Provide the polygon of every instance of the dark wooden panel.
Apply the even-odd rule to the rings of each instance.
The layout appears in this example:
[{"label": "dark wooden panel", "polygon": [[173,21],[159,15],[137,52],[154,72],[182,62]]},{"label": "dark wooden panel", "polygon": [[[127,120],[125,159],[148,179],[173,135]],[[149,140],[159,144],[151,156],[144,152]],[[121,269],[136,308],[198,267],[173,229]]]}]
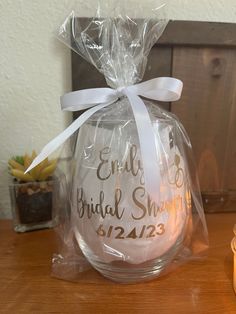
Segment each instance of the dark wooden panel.
[{"label": "dark wooden panel", "polygon": [[100,74],[96,68],[81,57],[79,55],[72,51],[72,87],[73,91],[78,90],[90,88],[104,87],[107,85],[104,77],[101,73]]},{"label": "dark wooden panel", "polygon": [[231,49],[190,48],[182,47],[174,48],[173,61],[173,75],[184,81],[184,88],[183,95],[180,101],[172,104],[172,110],[180,119],[184,125],[189,135],[192,142],[197,165],[201,188],[204,198],[206,209],[211,210],[211,207],[214,203],[214,211],[218,207],[226,211],[230,201],[236,200],[236,117],[235,113],[236,103],[236,90],[235,86],[236,78],[236,51]]},{"label": "dark wooden panel", "polygon": [[[163,34],[156,45],[169,45],[174,46],[178,45],[193,46],[199,45],[204,46],[218,46],[236,47],[236,24],[234,23],[207,22],[202,21],[169,21],[169,22]],[[91,18],[79,18],[82,28],[85,28],[91,20]]]},{"label": "dark wooden panel", "polygon": [[232,23],[205,22],[192,21],[170,21],[162,37],[160,38],[159,43],[161,45],[175,45],[194,46],[198,45],[203,46],[221,46],[236,47],[236,24]]}]

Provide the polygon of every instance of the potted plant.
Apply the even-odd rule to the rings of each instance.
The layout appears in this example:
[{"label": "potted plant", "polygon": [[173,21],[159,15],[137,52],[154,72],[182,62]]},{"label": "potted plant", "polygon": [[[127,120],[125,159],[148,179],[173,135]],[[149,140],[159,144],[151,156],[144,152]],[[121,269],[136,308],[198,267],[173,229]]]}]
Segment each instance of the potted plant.
[{"label": "potted plant", "polygon": [[59,185],[59,180],[54,174],[58,160],[50,160],[46,159],[28,173],[24,173],[36,156],[35,150],[31,155],[26,154],[23,156],[17,156],[12,158],[8,161],[10,176],[11,174],[10,193],[14,226],[14,230],[18,232],[22,232],[39,229],[53,227],[57,221],[57,205]]}]

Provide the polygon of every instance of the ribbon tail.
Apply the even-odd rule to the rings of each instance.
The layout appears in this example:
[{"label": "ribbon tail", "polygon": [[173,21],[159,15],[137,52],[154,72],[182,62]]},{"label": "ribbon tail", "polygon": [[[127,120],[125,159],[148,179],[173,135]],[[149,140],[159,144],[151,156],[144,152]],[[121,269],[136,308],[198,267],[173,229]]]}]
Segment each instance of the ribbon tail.
[{"label": "ribbon tail", "polygon": [[115,102],[113,101],[109,102],[111,103],[107,103],[95,106],[88,110],[75,120],[72,124],[56,137],[45,146],[40,153],[33,161],[26,171],[24,172],[26,173],[33,169],[35,167],[45,159],[57,149],[70,137],[77,131],[84,122],[90,118],[94,113],[103,108]]},{"label": "ribbon tail", "polygon": [[137,127],[138,134],[140,143],[140,147],[143,165],[145,182],[145,186],[148,193],[152,199],[156,202],[160,202],[160,185],[161,181],[160,170],[158,155],[156,144],[155,135],[153,129],[152,123],[147,109],[144,103],[141,98],[129,90],[125,89],[124,93],[125,93],[129,100],[132,108]]}]

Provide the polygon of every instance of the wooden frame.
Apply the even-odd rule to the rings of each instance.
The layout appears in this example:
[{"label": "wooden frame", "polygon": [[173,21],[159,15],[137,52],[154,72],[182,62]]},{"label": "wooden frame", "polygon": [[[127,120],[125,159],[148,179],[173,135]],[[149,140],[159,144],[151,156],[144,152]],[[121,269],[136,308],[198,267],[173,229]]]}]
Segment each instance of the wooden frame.
[{"label": "wooden frame", "polygon": [[[180,21],[171,21],[159,41],[153,48],[150,54],[144,79],[147,80],[159,76],[173,76],[182,79],[185,86],[182,99],[178,103],[168,104],[162,104],[166,109],[171,111],[177,115],[185,127],[191,139],[199,173],[205,211],[236,211],[236,197],[236,146],[235,142],[236,134],[236,90],[235,86],[236,78],[236,24],[208,22]],[[72,82],[73,90],[106,86],[105,78],[98,71],[79,56],[72,52]],[[75,119],[82,112],[78,112],[74,114]],[[89,21],[85,17],[81,22],[85,23]]]}]

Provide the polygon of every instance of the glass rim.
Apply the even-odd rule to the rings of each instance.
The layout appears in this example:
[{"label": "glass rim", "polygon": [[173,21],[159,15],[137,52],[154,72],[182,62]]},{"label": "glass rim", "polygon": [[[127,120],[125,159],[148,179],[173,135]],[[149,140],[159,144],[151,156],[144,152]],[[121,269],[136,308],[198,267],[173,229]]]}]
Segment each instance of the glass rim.
[{"label": "glass rim", "polygon": [[51,177],[52,178],[48,180],[38,181],[21,182],[20,182],[16,180],[17,181],[14,181],[14,177],[13,176],[9,176],[9,179],[8,186],[23,186],[34,185],[38,185],[46,183],[50,183],[57,182],[60,180],[60,175],[58,176],[59,175],[55,175]]}]

